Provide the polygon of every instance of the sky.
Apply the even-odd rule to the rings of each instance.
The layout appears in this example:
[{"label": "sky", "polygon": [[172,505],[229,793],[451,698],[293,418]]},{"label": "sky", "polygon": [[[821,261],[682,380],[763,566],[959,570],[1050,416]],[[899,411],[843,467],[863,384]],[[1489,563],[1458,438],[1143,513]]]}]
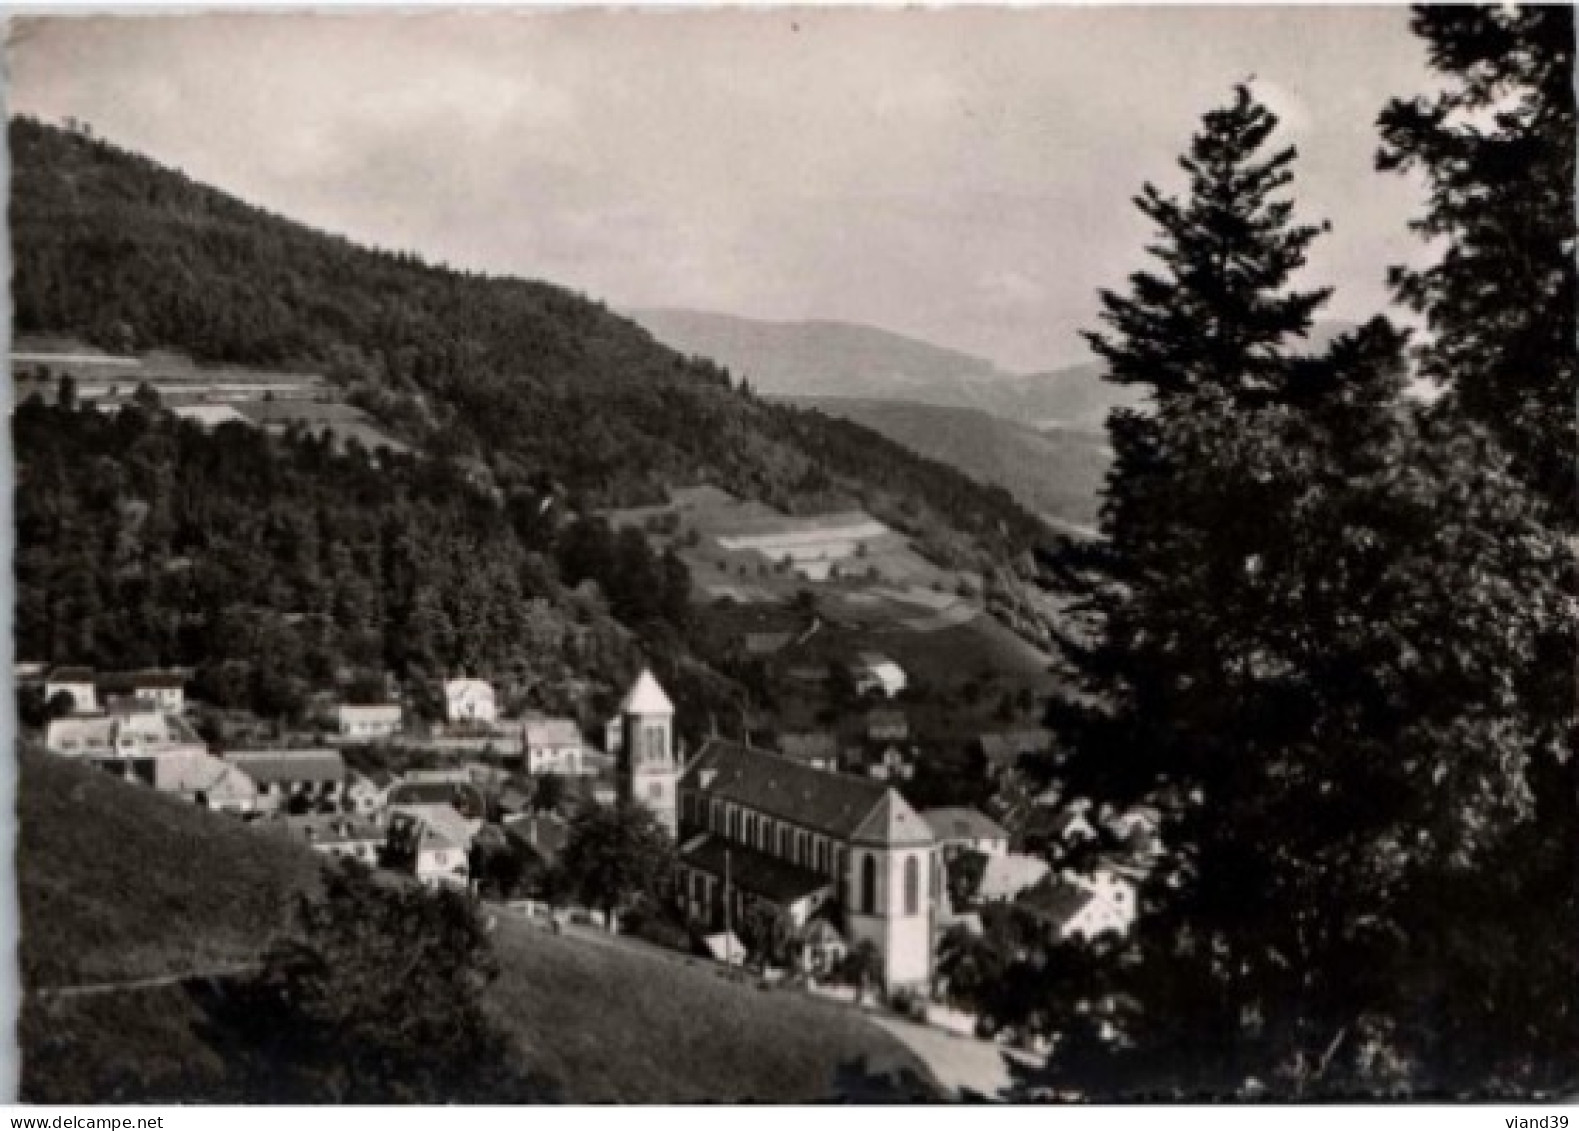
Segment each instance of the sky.
[{"label": "sky", "polygon": [[1402,7],[1235,7],[1222,8],[852,9],[213,16],[33,19],[14,24],[7,59],[8,109],[54,121],[77,117],[102,136],[274,211],[372,245],[416,251],[431,262],[553,281],[618,307],[688,307],[777,320],[820,318],[870,324],[981,355],[1017,372],[1068,364],[1086,356],[1078,331],[1096,326],[1099,293],[1142,265],[1151,230],[1130,200],[1147,180],[1170,192],[1183,187],[1176,161],[1201,117],[1244,79],[1282,119],[1281,138],[1298,147],[1298,217],[1334,225],[1313,251],[1305,282],[1337,287],[1329,317],[1363,319],[1387,306],[1386,268],[1423,255],[1407,221],[1423,209],[1420,184],[1374,171],[1375,118],[1390,97],[1425,92],[1432,83]]}]

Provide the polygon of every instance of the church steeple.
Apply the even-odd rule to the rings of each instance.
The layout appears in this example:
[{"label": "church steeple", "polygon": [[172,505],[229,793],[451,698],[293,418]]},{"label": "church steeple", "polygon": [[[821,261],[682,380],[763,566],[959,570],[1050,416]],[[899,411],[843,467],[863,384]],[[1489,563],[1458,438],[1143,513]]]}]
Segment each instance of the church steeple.
[{"label": "church steeple", "polygon": [[676,757],[673,733],[674,706],[650,671],[644,668],[620,705],[621,746],[618,765],[618,774],[621,797],[646,806],[673,838],[678,833],[678,802],[677,785],[680,768]]}]

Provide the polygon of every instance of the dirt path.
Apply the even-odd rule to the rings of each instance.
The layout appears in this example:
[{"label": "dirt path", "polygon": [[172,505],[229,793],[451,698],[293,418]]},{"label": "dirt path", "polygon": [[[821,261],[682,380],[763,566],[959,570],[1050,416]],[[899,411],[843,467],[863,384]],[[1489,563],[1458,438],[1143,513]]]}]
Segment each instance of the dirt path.
[{"label": "dirt path", "polygon": [[260,968],[256,965],[245,965],[111,982],[89,983],[67,986],[29,987],[25,993],[42,999],[66,998],[159,988],[193,981],[226,979],[254,973]]}]

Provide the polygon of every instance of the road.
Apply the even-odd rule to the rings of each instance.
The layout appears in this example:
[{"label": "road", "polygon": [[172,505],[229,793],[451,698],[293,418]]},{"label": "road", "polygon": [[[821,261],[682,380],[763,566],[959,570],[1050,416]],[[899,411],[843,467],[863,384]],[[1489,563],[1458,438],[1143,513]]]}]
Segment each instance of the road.
[{"label": "road", "polygon": [[1002,1099],[1012,1082],[1011,1062],[1030,1067],[1037,1067],[1040,1062],[1029,1054],[1005,1048],[991,1042],[955,1035],[943,1030],[887,1015],[868,1013],[869,1019],[902,1042],[925,1063],[938,1082],[956,1099],[968,1092],[987,1099]]}]

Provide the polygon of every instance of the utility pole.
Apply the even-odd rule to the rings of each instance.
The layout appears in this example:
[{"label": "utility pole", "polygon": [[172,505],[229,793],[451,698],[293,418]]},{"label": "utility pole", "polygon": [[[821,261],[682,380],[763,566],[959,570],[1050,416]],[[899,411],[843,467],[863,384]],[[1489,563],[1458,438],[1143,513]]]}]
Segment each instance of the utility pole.
[{"label": "utility pole", "polygon": [[724,938],[726,969],[732,967],[732,912],[730,886],[731,868],[731,856],[730,851],[726,846],[725,853],[725,869],[723,890],[725,931]]}]

